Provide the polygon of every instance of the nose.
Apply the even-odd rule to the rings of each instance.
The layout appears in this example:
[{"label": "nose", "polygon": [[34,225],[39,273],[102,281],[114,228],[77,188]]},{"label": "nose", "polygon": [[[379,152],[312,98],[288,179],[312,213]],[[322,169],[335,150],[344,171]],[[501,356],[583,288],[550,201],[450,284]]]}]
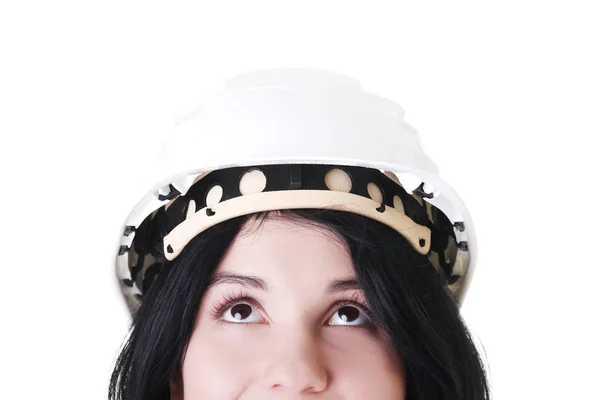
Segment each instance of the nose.
[{"label": "nose", "polygon": [[263,373],[263,380],[267,390],[280,391],[290,393],[300,393],[305,394],[322,392],[327,388],[329,377],[320,352],[317,338],[309,333],[284,334],[271,348],[269,357]]}]

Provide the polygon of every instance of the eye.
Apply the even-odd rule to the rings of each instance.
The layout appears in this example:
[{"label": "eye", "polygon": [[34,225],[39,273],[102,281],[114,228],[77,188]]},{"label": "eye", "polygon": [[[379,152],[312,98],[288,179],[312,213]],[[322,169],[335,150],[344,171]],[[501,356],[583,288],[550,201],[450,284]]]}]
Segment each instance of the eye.
[{"label": "eye", "polygon": [[262,318],[260,314],[257,310],[255,306],[246,302],[239,302],[225,309],[222,316],[222,320],[227,322],[238,323],[256,323],[261,322]]},{"label": "eye", "polygon": [[362,311],[360,307],[349,304],[342,304],[336,311],[330,319],[328,325],[336,326],[337,325],[355,326],[366,325],[370,324],[370,320],[364,311]]}]

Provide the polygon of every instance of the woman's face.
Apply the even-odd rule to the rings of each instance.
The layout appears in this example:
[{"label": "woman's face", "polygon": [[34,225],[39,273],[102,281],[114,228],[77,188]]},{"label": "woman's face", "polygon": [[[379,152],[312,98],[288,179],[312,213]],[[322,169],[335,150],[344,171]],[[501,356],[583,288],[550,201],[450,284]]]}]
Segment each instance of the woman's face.
[{"label": "woman's face", "polygon": [[[403,399],[405,391],[403,364],[382,332],[371,325],[368,315],[359,305],[366,300],[354,282],[355,275],[348,253],[331,233],[271,218],[266,220],[261,229],[242,230],[217,268],[211,285],[204,295],[183,364],[182,379],[185,399],[231,400],[312,398],[333,399]],[[180,388],[172,384],[173,398],[181,398]]]}]

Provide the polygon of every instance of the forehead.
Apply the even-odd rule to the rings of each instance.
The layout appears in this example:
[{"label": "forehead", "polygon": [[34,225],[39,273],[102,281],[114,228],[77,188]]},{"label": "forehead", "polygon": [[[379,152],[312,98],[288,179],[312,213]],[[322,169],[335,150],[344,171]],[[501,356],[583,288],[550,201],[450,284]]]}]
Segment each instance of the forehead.
[{"label": "forehead", "polygon": [[352,278],[355,274],[349,254],[340,238],[332,232],[321,227],[293,222],[275,218],[268,218],[258,227],[252,224],[246,225],[235,239],[216,270],[222,272],[233,272],[241,274],[258,276],[279,286],[300,286],[309,287],[324,286],[333,279]]}]

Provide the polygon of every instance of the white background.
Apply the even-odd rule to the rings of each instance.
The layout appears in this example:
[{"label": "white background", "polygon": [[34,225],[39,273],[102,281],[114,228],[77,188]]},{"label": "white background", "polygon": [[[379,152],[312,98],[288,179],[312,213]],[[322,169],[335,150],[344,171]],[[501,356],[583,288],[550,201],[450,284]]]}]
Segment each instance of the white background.
[{"label": "white background", "polygon": [[467,205],[473,219],[479,243],[478,266],[462,313],[485,352],[495,399],[598,399],[599,352],[600,219],[598,205],[600,77],[600,14],[594,1],[505,1],[492,2],[351,2],[345,1],[293,2],[132,2],[128,1],[4,2],[0,8],[0,160],[1,170],[0,383],[3,399],[105,399],[111,365],[127,329],[128,317],[115,282],[114,259],[123,222],[134,204],[123,200],[139,158],[156,152],[174,120],[195,107],[227,77],[252,70],[273,67],[314,67],[343,73],[358,78],[366,90],[394,100],[406,110],[405,120],[420,132],[424,149]]}]

